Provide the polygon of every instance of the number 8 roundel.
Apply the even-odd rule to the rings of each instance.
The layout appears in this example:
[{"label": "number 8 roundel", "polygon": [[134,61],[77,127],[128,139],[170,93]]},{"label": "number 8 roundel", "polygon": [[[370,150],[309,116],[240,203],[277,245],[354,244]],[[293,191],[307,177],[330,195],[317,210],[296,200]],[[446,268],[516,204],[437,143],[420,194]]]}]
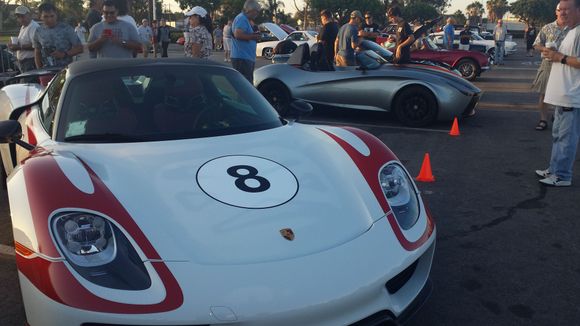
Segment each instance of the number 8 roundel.
[{"label": "number 8 roundel", "polygon": [[228,205],[242,208],[257,209],[269,208],[282,205],[293,199],[298,190],[298,181],[294,174],[287,168],[271,160],[254,156],[238,155],[220,157],[207,162],[200,167],[196,176],[199,187],[210,197],[220,202]]}]

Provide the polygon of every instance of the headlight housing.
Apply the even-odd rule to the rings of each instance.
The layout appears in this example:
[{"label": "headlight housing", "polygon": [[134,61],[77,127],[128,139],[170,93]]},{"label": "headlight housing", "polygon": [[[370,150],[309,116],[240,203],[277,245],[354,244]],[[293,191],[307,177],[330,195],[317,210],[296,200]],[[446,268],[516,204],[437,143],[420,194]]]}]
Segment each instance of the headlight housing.
[{"label": "headlight housing", "polygon": [[389,205],[392,210],[394,215],[402,229],[407,230],[414,226],[420,215],[420,208],[418,195],[411,179],[403,168],[397,163],[393,162],[388,164],[381,169],[379,176],[379,180],[381,187]]},{"label": "headlight housing", "polygon": [[143,290],[151,287],[151,280],[141,259],[129,241],[119,228],[102,216],[85,212],[63,212],[54,216],[51,225],[52,232],[58,246],[69,264],[80,276],[97,285],[113,289],[128,290]]}]

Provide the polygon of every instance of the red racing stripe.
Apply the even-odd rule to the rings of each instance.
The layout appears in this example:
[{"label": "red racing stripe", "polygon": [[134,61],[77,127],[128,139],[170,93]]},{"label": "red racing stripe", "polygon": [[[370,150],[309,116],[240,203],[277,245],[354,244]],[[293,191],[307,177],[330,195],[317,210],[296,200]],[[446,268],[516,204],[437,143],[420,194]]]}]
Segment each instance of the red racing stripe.
[{"label": "red racing stripe", "polygon": [[[339,144],[351,158],[362,174],[384,212],[386,213],[392,211],[380,186],[378,178],[380,170],[385,163],[398,159],[388,147],[378,139],[372,135],[359,129],[350,127],[344,127],[342,128],[354,134],[365,143],[370,150],[370,156],[365,156],[362,154],[346,141],[331,133],[320,129]],[[419,239],[413,242],[409,241],[404,235],[393,213],[388,214],[387,218],[395,235],[404,249],[410,251],[415,250],[423,245],[429,238],[434,230],[434,222],[429,211],[427,209],[427,225],[425,231]]]},{"label": "red racing stripe", "polygon": [[[23,161],[23,171],[36,236],[39,245],[38,252],[49,257],[61,257],[50,235],[49,217],[54,211],[64,208],[77,208],[97,211],[111,217],[128,232],[148,259],[162,259],[130,215],[97,175],[85,164],[95,189],[93,194],[83,193],[69,181],[50,152],[37,151],[34,155]],[[166,288],[166,297],[161,303],[145,305],[121,304],[98,297],[91,293],[79,283],[62,262],[53,262],[37,257],[29,260],[17,254],[18,268],[38,289],[54,300],[69,306],[92,311],[116,313],[153,313],[174,310],[183,304],[183,295],[178,283],[164,263],[152,263]]]}]

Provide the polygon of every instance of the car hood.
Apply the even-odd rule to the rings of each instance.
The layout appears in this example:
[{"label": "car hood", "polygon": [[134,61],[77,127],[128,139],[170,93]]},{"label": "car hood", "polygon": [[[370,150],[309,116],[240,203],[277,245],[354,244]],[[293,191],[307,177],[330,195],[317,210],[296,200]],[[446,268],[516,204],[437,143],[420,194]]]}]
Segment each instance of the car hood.
[{"label": "car hood", "polygon": [[281,27],[273,23],[262,23],[261,25],[268,30],[274,34],[280,41],[285,39],[288,35]]},{"label": "car hood", "polygon": [[[280,260],[317,253],[341,245],[363,234],[384,214],[364,179],[350,158],[326,133],[315,127],[293,124],[273,129],[246,134],[199,139],[123,144],[61,144],[62,148],[72,152],[98,176],[125,208],[164,260],[185,260],[205,264],[245,264]],[[258,193],[259,200],[248,199],[236,189],[238,180],[247,174],[246,170],[234,170],[230,175],[229,167],[247,165],[258,167],[256,176],[268,178],[272,188],[262,194]],[[270,190],[285,193],[272,201]],[[249,180],[247,185],[262,186],[261,180]],[[287,239],[283,236],[295,235],[295,239]],[[276,174],[286,175],[278,178]]]}]

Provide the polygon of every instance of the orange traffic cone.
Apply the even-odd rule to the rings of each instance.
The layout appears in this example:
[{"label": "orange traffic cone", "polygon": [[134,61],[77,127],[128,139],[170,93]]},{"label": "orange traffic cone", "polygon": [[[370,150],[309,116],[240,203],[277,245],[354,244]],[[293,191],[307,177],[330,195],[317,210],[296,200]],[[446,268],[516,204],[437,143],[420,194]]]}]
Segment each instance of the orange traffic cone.
[{"label": "orange traffic cone", "polygon": [[421,169],[419,174],[416,178],[417,181],[424,182],[433,182],[435,181],[435,177],[433,176],[431,166],[429,153],[426,153],[424,157],[424,158]]},{"label": "orange traffic cone", "polygon": [[455,117],[453,122],[452,127],[449,133],[449,135],[454,136],[460,136],[459,126],[458,125],[458,121],[457,117]]}]

